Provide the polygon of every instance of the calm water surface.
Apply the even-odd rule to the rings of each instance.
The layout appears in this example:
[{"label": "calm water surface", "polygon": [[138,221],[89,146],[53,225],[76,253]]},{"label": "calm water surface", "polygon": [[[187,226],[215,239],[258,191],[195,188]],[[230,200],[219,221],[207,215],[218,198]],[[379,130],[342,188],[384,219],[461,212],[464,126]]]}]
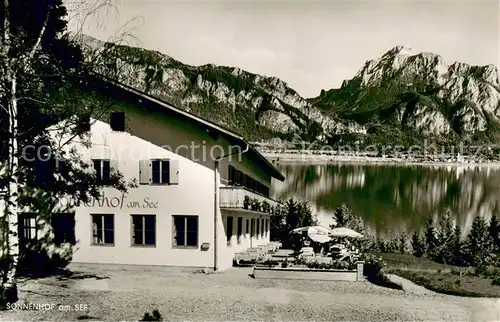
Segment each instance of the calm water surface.
[{"label": "calm water surface", "polygon": [[317,211],[322,224],[327,226],[332,222],[332,215],[335,208],[344,202],[358,214],[364,218],[367,224],[381,236],[402,232],[411,232],[421,229],[430,214],[438,218],[449,206],[465,234],[469,228],[475,215],[481,215],[489,219],[494,212],[499,216],[500,196],[500,168],[486,167],[475,167],[466,165],[452,166],[399,166],[348,164],[301,165],[280,165],[279,167],[286,178],[285,182],[273,181],[273,196],[277,199],[285,199],[293,197],[308,201]]}]

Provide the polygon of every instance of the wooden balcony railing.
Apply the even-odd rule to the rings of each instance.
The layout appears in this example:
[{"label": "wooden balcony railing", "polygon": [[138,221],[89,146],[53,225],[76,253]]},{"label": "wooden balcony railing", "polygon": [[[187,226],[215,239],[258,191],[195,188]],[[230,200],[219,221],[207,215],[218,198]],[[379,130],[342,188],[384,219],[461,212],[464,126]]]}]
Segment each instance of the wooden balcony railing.
[{"label": "wooden balcony railing", "polygon": [[278,203],[277,201],[269,197],[264,196],[249,190],[244,187],[238,186],[228,186],[220,188],[220,207],[226,209],[244,209],[257,211],[265,213],[273,213]]}]

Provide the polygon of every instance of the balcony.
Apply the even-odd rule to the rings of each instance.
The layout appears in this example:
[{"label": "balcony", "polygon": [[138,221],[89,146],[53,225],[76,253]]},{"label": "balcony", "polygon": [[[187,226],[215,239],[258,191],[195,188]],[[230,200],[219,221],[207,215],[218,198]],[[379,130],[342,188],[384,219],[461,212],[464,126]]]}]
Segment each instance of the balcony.
[{"label": "balcony", "polygon": [[270,198],[248,190],[246,188],[239,186],[229,186],[225,187],[220,187],[220,208],[225,209],[245,209],[251,211],[255,211],[272,214],[277,206],[278,202]]}]

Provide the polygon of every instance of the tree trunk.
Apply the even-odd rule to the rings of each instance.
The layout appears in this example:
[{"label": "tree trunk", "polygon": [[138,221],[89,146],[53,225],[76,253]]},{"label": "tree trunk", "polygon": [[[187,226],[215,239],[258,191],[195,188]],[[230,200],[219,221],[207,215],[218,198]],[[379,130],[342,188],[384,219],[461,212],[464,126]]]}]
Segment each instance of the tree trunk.
[{"label": "tree trunk", "polygon": [[18,166],[19,160],[17,139],[18,133],[18,112],[17,95],[16,91],[17,87],[17,75],[14,69],[14,58],[9,56],[11,47],[10,12],[9,0],[4,0],[4,17],[2,47],[3,73],[2,77],[4,86],[6,86],[5,91],[9,122],[9,153],[7,162],[9,183],[4,215],[5,227],[4,235],[6,238],[4,255],[8,261],[8,268],[1,285],[0,304],[14,303],[18,301],[18,297],[15,277],[19,253],[19,240],[17,234],[18,210]]},{"label": "tree trunk", "polygon": [[17,80],[15,74],[8,67],[5,75],[10,86],[9,91],[8,104],[10,133],[9,144],[8,172],[10,179],[8,190],[8,195],[5,214],[6,226],[8,234],[7,239],[7,248],[9,264],[2,287],[2,300],[6,303],[12,303],[17,302],[18,298],[16,283],[15,279],[19,254],[19,239],[17,235],[18,217],[18,200],[19,194],[18,167],[19,161],[17,135],[18,129],[17,119],[18,113],[18,107],[16,94]]}]

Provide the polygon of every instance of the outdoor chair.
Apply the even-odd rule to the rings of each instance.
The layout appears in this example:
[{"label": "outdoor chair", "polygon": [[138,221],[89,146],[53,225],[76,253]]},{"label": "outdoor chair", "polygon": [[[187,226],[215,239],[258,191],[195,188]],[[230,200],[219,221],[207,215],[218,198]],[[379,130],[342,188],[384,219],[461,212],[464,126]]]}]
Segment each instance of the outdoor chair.
[{"label": "outdoor chair", "polygon": [[274,241],[270,243],[274,246],[275,251],[278,251],[281,247],[281,245],[282,247],[281,242],[278,242]]},{"label": "outdoor chair", "polygon": [[272,242],[267,245],[268,247],[268,251],[273,252],[275,252],[279,250],[279,246],[276,242]]},{"label": "outdoor chair", "polygon": [[239,266],[242,262],[258,262],[267,260],[271,257],[264,248],[260,247],[256,247],[254,248],[250,248],[245,251],[241,252],[235,253],[233,260],[234,263]]},{"label": "outdoor chair", "polygon": [[338,258],[338,261],[344,261],[348,260],[350,261],[352,257],[351,258],[351,253],[347,252],[349,253],[346,253],[340,256],[342,257]]},{"label": "outdoor chair", "polygon": [[300,251],[300,252],[302,255],[306,255],[315,256],[314,249],[311,247],[303,247]]},{"label": "outdoor chair", "polygon": [[315,258],[315,254],[313,248],[311,247],[304,247],[300,250],[298,258],[301,259],[306,259],[307,261],[307,258]]},{"label": "outdoor chair", "polygon": [[338,244],[331,247],[330,250],[331,257],[334,259],[338,259],[343,257],[347,253],[347,249],[342,245],[340,244]]},{"label": "outdoor chair", "polygon": [[267,254],[267,247],[263,246],[256,246],[258,247],[253,247],[248,249],[247,251],[252,252],[256,252],[263,255],[266,254]]}]

